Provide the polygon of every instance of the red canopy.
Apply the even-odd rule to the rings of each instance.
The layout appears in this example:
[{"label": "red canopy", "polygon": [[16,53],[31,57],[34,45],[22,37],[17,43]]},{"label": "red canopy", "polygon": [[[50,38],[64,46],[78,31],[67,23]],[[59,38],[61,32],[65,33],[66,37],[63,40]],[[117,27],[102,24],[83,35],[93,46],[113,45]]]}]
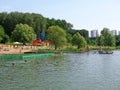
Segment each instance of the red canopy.
[{"label": "red canopy", "polygon": [[41,45],[42,44],[41,40],[33,40],[33,45]]}]

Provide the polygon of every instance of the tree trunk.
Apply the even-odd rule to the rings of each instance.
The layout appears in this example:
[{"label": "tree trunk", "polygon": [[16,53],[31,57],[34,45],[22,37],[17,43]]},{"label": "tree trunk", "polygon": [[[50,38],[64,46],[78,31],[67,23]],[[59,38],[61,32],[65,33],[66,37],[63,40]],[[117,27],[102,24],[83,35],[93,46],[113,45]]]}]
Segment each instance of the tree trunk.
[{"label": "tree trunk", "polygon": [[55,51],[57,49],[57,45],[55,45]]},{"label": "tree trunk", "polygon": [[79,44],[77,48],[80,49],[80,48]]}]

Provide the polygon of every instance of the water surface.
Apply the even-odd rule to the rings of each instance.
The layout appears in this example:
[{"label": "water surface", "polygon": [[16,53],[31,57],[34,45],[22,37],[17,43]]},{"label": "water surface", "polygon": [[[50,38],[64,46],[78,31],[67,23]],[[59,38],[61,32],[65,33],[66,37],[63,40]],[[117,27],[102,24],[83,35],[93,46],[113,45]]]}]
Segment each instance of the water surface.
[{"label": "water surface", "polygon": [[[6,61],[0,61],[0,90],[120,90],[120,51],[114,51],[114,54],[99,54],[94,52],[96,51],[92,51],[88,53],[73,53],[65,54],[61,56],[51,57],[52,58],[47,58],[40,60],[27,60],[27,62],[21,60],[21,61],[14,60],[13,62],[12,60]],[[12,65],[12,63],[15,63],[15,66]]]}]

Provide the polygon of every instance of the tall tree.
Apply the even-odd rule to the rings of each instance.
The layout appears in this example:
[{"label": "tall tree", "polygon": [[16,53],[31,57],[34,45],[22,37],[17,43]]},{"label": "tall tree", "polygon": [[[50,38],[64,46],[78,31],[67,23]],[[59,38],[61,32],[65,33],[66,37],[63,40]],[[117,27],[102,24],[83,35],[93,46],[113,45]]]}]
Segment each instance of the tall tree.
[{"label": "tall tree", "polygon": [[97,37],[97,45],[100,46],[104,46],[104,36],[102,35],[99,37]]},{"label": "tall tree", "polygon": [[120,46],[120,35],[116,35],[115,37],[116,41],[116,46]]},{"label": "tall tree", "polygon": [[104,38],[104,46],[115,46],[115,36],[113,36],[110,32],[108,28],[103,28],[103,31],[102,29],[101,34]]},{"label": "tall tree", "polygon": [[4,29],[0,24],[0,42],[3,40],[5,35]]},{"label": "tall tree", "polygon": [[73,26],[72,24],[67,22],[64,20],[57,19],[57,20],[53,18],[51,19],[47,18],[47,28],[49,28],[49,26],[55,26],[56,25],[60,27],[66,31],[71,30]]},{"label": "tall tree", "polygon": [[17,24],[13,32],[12,31],[12,36],[11,36],[14,42],[15,41],[20,42],[24,44],[29,43],[31,43],[34,38],[35,38],[35,34],[33,28],[29,26],[26,24]]},{"label": "tall tree", "polygon": [[58,26],[50,26],[48,29],[47,34],[47,38],[51,43],[52,44],[55,46],[55,50],[56,49],[61,46],[65,44],[67,40],[66,39],[66,34],[65,30],[64,30]]},{"label": "tall tree", "polygon": [[78,49],[81,48],[85,47],[86,45],[86,41],[84,37],[82,36],[77,32],[78,33],[74,34],[73,39],[72,41],[73,45],[77,45]]},{"label": "tall tree", "polygon": [[66,35],[67,41],[68,43],[72,43],[73,36],[69,33],[67,33],[67,37]]},{"label": "tall tree", "polygon": [[29,26],[33,27],[36,32],[39,31],[41,34],[41,32],[45,32],[46,31],[46,27],[47,23],[46,18],[39,14],[31,13],[24,13],[16,12],[13,12],[9,13],[0,13],[0,25],[1,25],[5,28],[5,32],[10,36],[11,36],[11,34],[14,29],[16,25],[16,24],[20,24],[20,23],[29,25]]},{"label": "tall tree", "polygon": [[88,30],[84,29],[80,29],[82,30],[78,30],[78,31],[82,37],[83,36],[84,38],[88,38],[89,36]]}]

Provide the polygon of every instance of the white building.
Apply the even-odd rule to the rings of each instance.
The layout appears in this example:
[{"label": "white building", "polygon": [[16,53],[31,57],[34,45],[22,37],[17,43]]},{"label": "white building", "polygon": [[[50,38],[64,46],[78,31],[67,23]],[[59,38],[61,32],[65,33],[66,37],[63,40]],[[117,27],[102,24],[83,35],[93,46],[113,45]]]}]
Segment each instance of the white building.
[{"label": "white building", "polygon": [[117,35],[117,30],[111,30],[111,34],[113,35]]},{"label": "white building", "polygon": [[91,33],[91,37],[95,37],[99,36],[98,31],[99,30],[92,30]]}]

